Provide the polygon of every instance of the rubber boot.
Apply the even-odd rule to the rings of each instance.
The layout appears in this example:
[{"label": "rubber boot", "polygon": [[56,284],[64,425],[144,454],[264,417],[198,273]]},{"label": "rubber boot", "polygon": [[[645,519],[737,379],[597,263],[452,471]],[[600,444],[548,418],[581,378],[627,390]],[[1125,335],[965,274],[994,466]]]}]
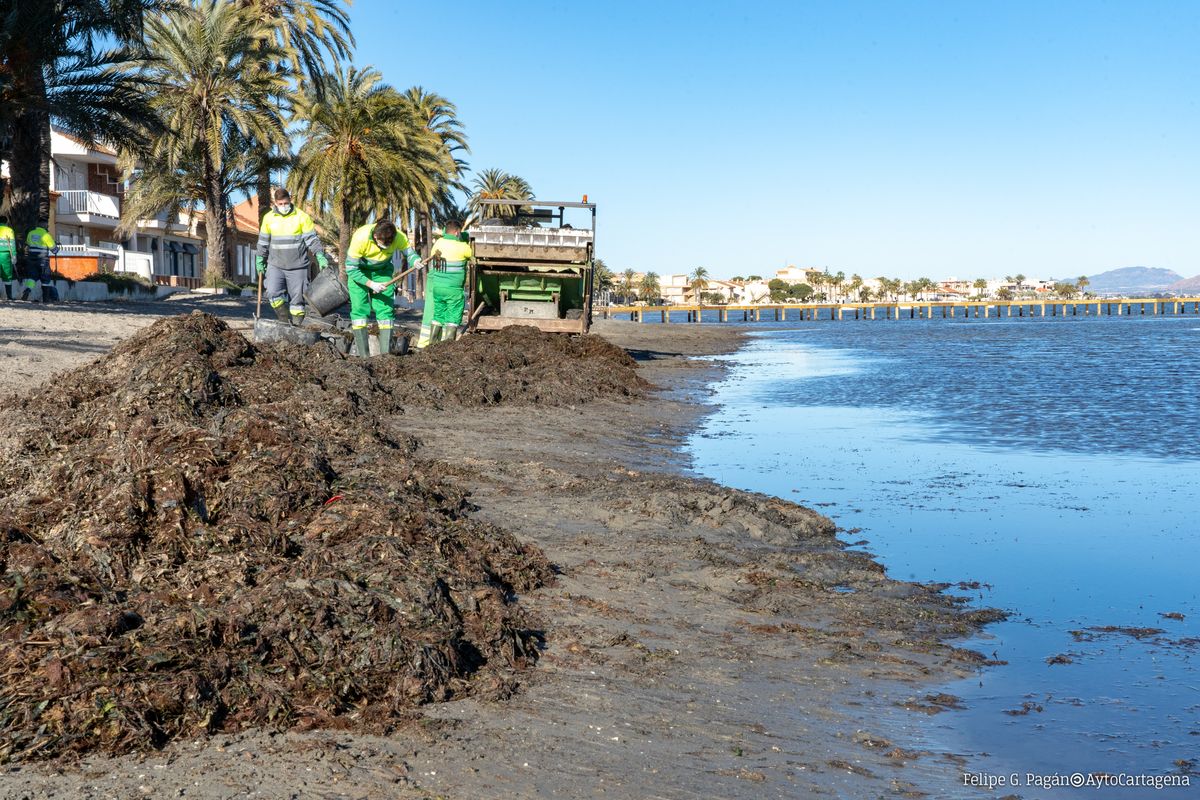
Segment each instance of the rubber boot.
[{"label": "rubber boot", "polygon": [[11,285],[7,283],[5,283],[4,287],[6,298],[9,302],[13,300],[13,293]]},{"label": "rubber boot", "polygon": [[458,332],[459,326],[455,325],[445,325],[443,329],[442,340],[445,341],[455,341],[458,337]]},{"label": "rubber boot", "polygon": [[291,323],[289,310],[285,302],[278,305],[271,304],[278,321],[282,323],[289,324]]},{"label": "rubber boot", "polygon": [[380,327],[378,335],[379,355],[387,355],[391,353],[392,329],[388,328]]},{"label": "rubber boot", "polygon": [[435,322],[431,325],[430,344],[433,344],[441,341],[443,332],[443,324]]},{"label": "rubber boot", "polygon": [[298,312],[300,313],[290,312],[290,321],[293,326],[302,327],[305,319],[305,311]]},{"label": "rubber boot", "polygon": [[354,339],[358,356],[364,358],[369,357],[369,337],[367,327],[353,329]]},{"label": "rubber boot", "polygon": [[41,283],[42,293],[42,300],[43,304],[47,304],[57,302],[59,298],[57,288],[54,284],[48,283]]},{"label": "rubber boot", "polygon": [[23,289],[20,299],[23,301],[28,301],[31,295],[32,287],[26,285]]}]

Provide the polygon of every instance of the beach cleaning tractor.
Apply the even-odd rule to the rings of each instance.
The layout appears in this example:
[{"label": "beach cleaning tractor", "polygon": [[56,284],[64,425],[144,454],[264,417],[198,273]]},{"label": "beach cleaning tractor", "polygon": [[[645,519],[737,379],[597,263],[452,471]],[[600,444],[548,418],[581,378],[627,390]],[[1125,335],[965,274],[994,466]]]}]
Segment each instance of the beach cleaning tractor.
[{"label": "beach cleaning tractor", "polygon": [[467,230],[475,254],[467,275],[468,325],[470,330],[489,331],[512,325],[529,325],[548,332],[585,333],[590,329],[594,286],[594,244],[596,205],[585,202],[480,200],[479,220]]}]

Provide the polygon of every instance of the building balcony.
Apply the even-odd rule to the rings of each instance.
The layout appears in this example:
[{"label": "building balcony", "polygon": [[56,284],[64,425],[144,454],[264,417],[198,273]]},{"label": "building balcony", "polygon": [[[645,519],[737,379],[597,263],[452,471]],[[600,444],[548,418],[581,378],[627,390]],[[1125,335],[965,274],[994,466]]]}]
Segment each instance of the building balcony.
[{"label": "building balcony", "polygon": [[104,227],[115,227],[120,219],[120,200],[115,196],[87,190],[66,190],[61,192],[57,202],[56,211],[58,221],[70,224],[83,224]]}]

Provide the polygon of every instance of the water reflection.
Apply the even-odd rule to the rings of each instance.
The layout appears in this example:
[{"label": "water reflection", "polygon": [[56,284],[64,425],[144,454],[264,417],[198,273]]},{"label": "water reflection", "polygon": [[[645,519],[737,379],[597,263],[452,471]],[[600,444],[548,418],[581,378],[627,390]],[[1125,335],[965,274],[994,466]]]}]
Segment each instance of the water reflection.
[{"label": "water reflection", "polygon": [[[815,505],[868,544],[896,577],[935,581],[979,581],[978,600],[1016,612],[975,645],[1010,663],[948,689],[965,698],[969,711],[941,716],[933,733],[948,749],[979,754],[990,771],[1176,772],[1200,750],[1200,612],[1195,575],[1200,549],[1194,516],[1200,500],[1200,439],[1193,434],[1200,415],[1200,364],[1192,356],[1200,337],[1194,319],[1083,319],[842,325],[771,331],[731,358],[734,366],[716,394],[721,408],[690,441],[696,469],[722,482]],[[1138,790],[1088,790],[1092,797],[1139,797]],[[1039,790],[1037,797],[1071,796],[1066,790]]]}]

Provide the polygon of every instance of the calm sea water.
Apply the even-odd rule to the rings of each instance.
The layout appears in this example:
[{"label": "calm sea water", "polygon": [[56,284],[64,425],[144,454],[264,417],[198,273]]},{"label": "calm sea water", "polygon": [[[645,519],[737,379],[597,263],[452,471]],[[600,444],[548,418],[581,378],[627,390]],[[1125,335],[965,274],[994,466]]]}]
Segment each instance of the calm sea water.
[{"label": "calm sea water", "polygon": [[[1200,318],[1071,318],[1045,319],[821,322],[763,328],[748,347],[730,357],[731,370],[716,390],[718,409],[688,443],[696,470],[726,484],[817,506],[883,562],[894,576],[925,581],[978,581],[984,586],[964,594],[1013,614],[969,644],[1009,663],[943,689],[964,698],[969,709],[920,722],[934,744],[970,756],[969,770],[1001,775],[1094,773],[1167,775],[1200,768],[1200,356]],[[999,789],[1026,797],[1200,797],[1200,774],[1191,775],[1191,789]],[[1097,631],[1109,627],[1161,629],[1159,633]]]}]

